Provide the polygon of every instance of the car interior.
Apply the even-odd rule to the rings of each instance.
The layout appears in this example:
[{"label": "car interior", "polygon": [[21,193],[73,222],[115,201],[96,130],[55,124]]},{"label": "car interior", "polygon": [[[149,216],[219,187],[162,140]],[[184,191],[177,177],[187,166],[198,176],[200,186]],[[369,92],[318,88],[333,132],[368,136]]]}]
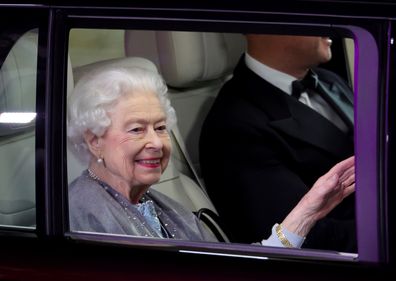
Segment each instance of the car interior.
[{"label": "car interior", "polygon": [[[159,183],[152,188],[166,194],[197,214],[212,227],[220,241],[229,241],[219,224],[221,223],[216,216],[217,212],[207,195],[200,175],[198,153],[198,139],[203,120],[221,86],[230,76],[232,71],[244,49],[245,44],[243,36],[239,34],[163,31],[142,31],[128,30],[124,32],[123,37],[117,32],[113,33],[118,44],[115,48],[107,40],[112,40],[112,36],[106,36],[100,29],[95,37],[96,30],[73,29],[70,34],[69,50],[72,72],[74,83],[86,72],[101,67],[112,66],[129,67],[137,65],[144,68],[154,69],[164,77],[169,89],[168,94],[178,118],[177,126],[171,131],[173,151],[171,160]],[[69,182],[78,176],[84,168],[76,160],[73,155],[68,153]],[[87,52],[77,52],[77,50],[91,49],[92,59],[84,59],[90,63],[73,66],[73,61],[81,61],[78,57]],[[126,49],[114,51],[121,46]],[[105,45],[110,46],[107,54]],[[103,59],[97,61],[98,56]]]},{"label": "car interior", "polygon": [[35,206],[35,125],[34,119],[29,121],[22,121],[18,123],[8,121],[3,119],[7,113],[14,113],[22,115],[28,113],[35,115],[37,59],[38,34],[36,29],[26,33],[16,41],[0,69],[0,160],[0,170],[2,183],[0,186],[0,225],[10,225],[24,227],[31,227],[35,225],[35,219],[36,215]]},{"label": "car interior", "polygon": [[[230,241],[223,230],[215,208],[206,193],[205,187],[200,175],[200,166],[198,154],[198,141],[202,123],[223,83],[232,76],[232,72],[245,48],[246,44],[243,34],[169,31],[125,30],[82,29],[71,29],[69,37],[67,88],[68,95],[75,84],[85,73],[95,69],[112,66],[129,67],[137,66],[159,72],[167,83],[169,97],[178,117],[177,125],[171,132],[173,150],[170,162],[160,181],[153,188],[166,194],[197,214],[221,241]],[[2,178],[5,183],[0,190],[0,224],[27,227],[35,227],[35,170],[31,167],[35,166],[34,121],[27,124],[0,124],[0,154],[2,159],[10,159],[11,155],[19,155],[14,161],[0,161]],[[1,112],[15,111],[24,112],[35,112],[35,80],[37,60],[37,32],[33,30],[26,33],[14,45],[0,71],[1,85]],[[68,148],[67,161],[69,183],[81,174],[86,168]],[[349,59],[349,64],[353,66],[353,61]]]}]

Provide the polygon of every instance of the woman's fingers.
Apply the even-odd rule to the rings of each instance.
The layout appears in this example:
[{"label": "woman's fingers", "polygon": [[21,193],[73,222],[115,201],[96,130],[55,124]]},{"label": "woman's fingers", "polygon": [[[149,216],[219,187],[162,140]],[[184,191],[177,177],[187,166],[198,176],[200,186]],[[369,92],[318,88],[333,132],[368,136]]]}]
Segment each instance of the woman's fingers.
[{"label": "woman's fingers", "polygon": [[354,167],[354,156],[352,156],[348,158],[347,159],[340,162],[331,168],[327,174],[332,174],[337,173],[335,174],[341,175],[350,168],[353,167]]},{"label": "woman's fingers", "polygon": [[330,180],[335,174],[338,178],[338,182],[343,182],[347,179],[351,177],[350,176],[355,174],[355,156],[352,156],[338,163],[334,166],[325,174],[322,177],[323,180]]},{"label": "woman's fingers", "polygon": [[340,182],[341,184],[346,186],[350,185],[355,182],[355,174],[351,174],[349,177],[341,181],[340,179]]},{"label": "woman's fingers", "polygon": [[351,194],[355,191],[355,183],[354,183],[350,185],[349,185],[344,188],[343,197],[344,198],[345,198]]},{"label": "woman's fingers", "polygon": [[310,190],[303,198],[298,205],[299,207],[303,209],[305,214],[308,214],[313,217],[315,221],[324,217],[346,197],[355,191],[355,179],[354,156],[338,163],[327,173],[318,179]]},{"label": "woman's fingers", "polygon": [[352,175],[356,174],[355,173],[355,166],[351,166],[353,167],[350,167],[346,170],[340,175],[340,179],[338,179],[342,182],[344,181]]}]

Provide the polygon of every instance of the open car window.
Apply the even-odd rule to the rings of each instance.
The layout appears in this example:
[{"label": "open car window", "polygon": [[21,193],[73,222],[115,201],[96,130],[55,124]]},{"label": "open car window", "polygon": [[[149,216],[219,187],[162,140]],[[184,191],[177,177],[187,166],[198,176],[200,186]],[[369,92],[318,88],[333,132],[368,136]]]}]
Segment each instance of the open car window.
[{"label": "open car window", "polygon": [[[68,95],[72,92],[74,86],[87,72],[107,66],[127,67],[134,64],[136,58],[148,59],[164,78],[169,90],[169,97],[178,117],[178,124],[171,134],[174,150],[168,167],[158,183],[151,188],[165,194],[178,202],[191,212],[196,213],[203,209],[210,210],[216,218],[218,213],[214,204],[208,195],[201,173],[201,164],[199,160],[198,144],[201,127],[222,85],[231,78],[239,60],[246,50],[246,42],[243,34],[235,33],[168,31],[122,29],[72,28],[69,33],[68,58],[69,65],[68,80],[73,80],[74,84],[68,87]],[[352,89],[356,87],[354,79],[355,69],[355,41],[341,32],[334,39],[332,62],[322,66],[340,75]],[[82,164],[72,152],[68,150],[68,180],[69,184],[88,168],[87,163]],[[213,223],[201,222],[221,241],[231,242],[221,225],[221,217]],[[323,258],[355,260],[358,253],[335,253],[323,251]],[[253,250],[255,256],[261,251],[260,246],[247,245],[248,252]],[[297,256],[317,256],[307,250],[300,252]],[[186,243],[173,240],[166,242],[175,245]],[[91,238],[109,240],[104,238],[104,233],[98,232],[100,238]],[[224,252],[233,245],[223,244]],[[272,248],[263,248],[266,254]],[[108,233],[110,237],[121,233]],[[276,252],[284,249],[272,249]],[[130,241],[136,241],[136,237]],[[219,229],[221,234],[216,233]]]}]

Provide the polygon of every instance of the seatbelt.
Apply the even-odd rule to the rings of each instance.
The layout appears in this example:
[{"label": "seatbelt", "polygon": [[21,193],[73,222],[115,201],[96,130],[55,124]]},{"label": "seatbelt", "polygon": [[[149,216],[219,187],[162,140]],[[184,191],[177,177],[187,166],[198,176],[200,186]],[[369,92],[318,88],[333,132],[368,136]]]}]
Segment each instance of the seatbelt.
[{"label": "seatbelt", "polygon": [[177,127],[176,127],[171,130],[171,133],[175,140],[175,144],[176,144],[178,149],[180,150],[187,164],[197,183],[201,189],[202,189],[206,196],[208,196],[204,185],[202,181],[199,177],[193,165],[190,157],[186,148],[182,137]]}]

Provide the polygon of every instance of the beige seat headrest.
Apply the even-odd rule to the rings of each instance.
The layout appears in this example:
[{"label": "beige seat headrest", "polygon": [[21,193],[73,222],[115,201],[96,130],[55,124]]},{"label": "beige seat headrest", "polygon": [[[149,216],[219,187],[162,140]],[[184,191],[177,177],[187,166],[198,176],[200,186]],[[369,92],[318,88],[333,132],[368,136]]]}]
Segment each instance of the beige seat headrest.
[{"label": "beige seat headrest", "polygon": [[192,87],[205,81],[217,79],[226,76],[231,73],[241,55],[245,49],[245,40],[243,35],[239,34],[192,32],[160,31],[139,31],[131,30],[125,32],[126,56],[139,56],[147,58],[156,64],[159,71],[170,86],[178,88],[187,87]]},{"label": "beige seat headrest", "polygon": [[[34,29],[25,33],[17,40],[7,56],[3,64],[0,69],[0,113],[7,112],[36,112],[36,85],[37,63],[38,30]],[[35,122],[33,121],[27,124],[10,123],[8,124],[0,123],[0,136],[12,135],[18,133],[34,128]]]}]

